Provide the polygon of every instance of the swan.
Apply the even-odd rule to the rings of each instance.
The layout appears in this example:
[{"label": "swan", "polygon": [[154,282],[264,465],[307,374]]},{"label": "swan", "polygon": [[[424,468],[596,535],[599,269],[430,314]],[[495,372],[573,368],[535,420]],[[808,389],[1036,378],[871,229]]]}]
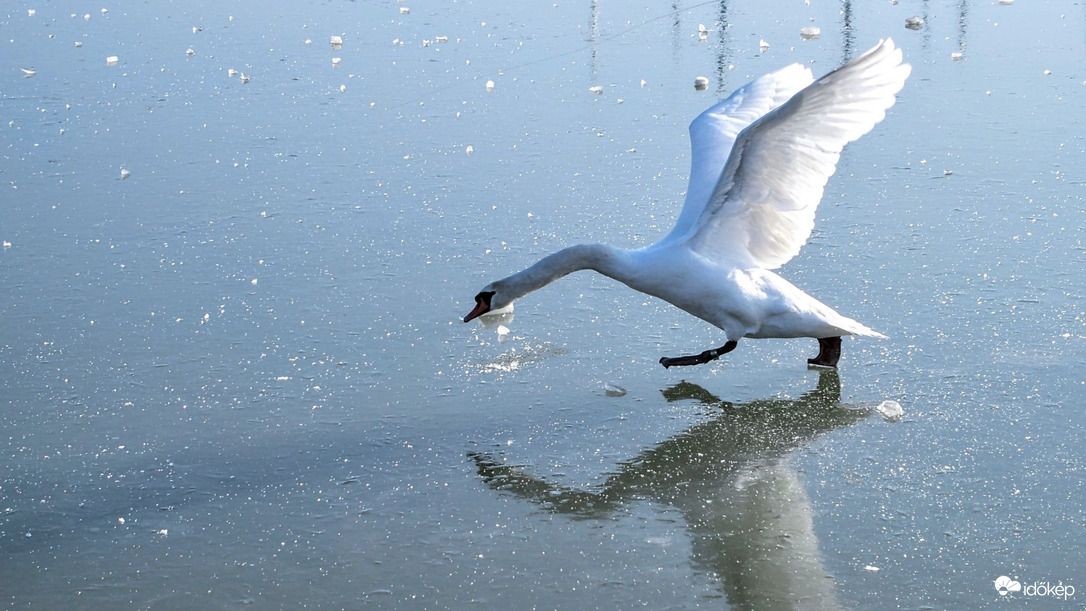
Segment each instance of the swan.
[{"label": "swan", "polygon": [[486,285],[475,297],[475,307],[463,318],[466,323],[484,314],[508,311],[515,300],[575,271],[590,269],[619,281],[636,290],[661,299],[723,330],[728,340],[723,346],[693,355],[659,359],[664,368],[708,363],[735,349],[740,338],[816,338],[820,347],[817,356],[808,360],[809,366],[836,368],[841,352],[841,336],[850,335],[885,338],[882,334],[833,310],[772,271],[793,258],[810,236],[826,182],[835,171],[843,147],[870,131],[885,115],[912,70],[889,37],[867,52],[815,81],[809,69],[797,63],[753,80],[698,116],[690,125],[692,163],[686,198],[674,228],[657,243],[634,251],[601,244],[574,245],[550,255],[523,271]]}]

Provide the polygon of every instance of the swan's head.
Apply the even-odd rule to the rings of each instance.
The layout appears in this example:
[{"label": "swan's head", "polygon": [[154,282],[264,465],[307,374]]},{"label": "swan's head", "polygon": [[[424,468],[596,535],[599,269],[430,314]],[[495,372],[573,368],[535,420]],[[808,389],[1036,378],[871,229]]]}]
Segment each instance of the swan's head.
[{"label": "swan's head", "polygon": [[494,283],[486,287],[475,296],[475,306],[464,319],[465,323],[485,314],[507,311],[511,308],[514,298],[505,293]]}]

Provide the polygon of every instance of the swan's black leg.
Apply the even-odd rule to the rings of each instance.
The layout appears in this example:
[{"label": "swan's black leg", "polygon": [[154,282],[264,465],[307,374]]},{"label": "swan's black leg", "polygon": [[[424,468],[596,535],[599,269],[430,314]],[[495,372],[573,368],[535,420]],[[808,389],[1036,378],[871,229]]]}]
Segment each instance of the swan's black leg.
[{"label": "swan's black leg", "polygon": [[809,365],[813,366],[831,368],[836,368],[839,359],[841,354],[841,337],[829,337],[827,338],[818,338],[819,346],[820,351],[816,357],[808,360]]},{"label": "swan's black leg", "polygon": [[697,355],[682,356],[673,358],[665,357],[661,358],[659,362],[666,368],[673,366],[685,366],[703,364],[716,359],[720,356],[733,350],[737,347],[737,341],[728,341],[725,345],[719,348],[705,351]]}]

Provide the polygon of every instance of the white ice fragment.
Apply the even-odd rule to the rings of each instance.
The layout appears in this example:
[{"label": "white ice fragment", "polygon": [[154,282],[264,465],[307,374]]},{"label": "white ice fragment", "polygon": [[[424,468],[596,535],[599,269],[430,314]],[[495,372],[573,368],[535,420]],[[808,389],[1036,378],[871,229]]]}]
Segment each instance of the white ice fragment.
[{"label": "white ice fragment", "polygon": [[332,35],[330,38],[330,44],[334,46],[339,46],[343,44],[342,36],[338,35]]},{"label": "white ice fragment", "polygon": [[448,41],[448,36],[440,35],[439,35],[435,37],[435,42],[440,43],[447,43]]},{"label": "white ice fragment", "polygon": [[704,24],[699,24],[698,29],[698,36],[701,41],[707,40],[708,34],[708,30]]},{"label": "white ice fragment", "polygon": [[866,565],[864,568],[865,571],[873,572],[877,572],[881,569],[878,567],[871,565]]},{"label": "white ice fragment", "polygon": [[961,60],[963,57],[963,52],[961,51],[955,51],[951,53],[951,59],[955,61]]},{"label": "white ice fragment", "polygon": [[640,84],[640,85],[642,88],[646,86],[647,86],[647,82],[645,79],[641,79]]},{"label": "white ice fragment", "polygon": [[399,9],[400,14],[409,14],[410,12],[410,8],[405,6],[401,6]]},{"label": "white ice fragment", "polygon": [[12,243],[9,241],[5,240],[2,242],[2,246],[4,249],[8,249],[12,247]]},{"label": "white ice fragment", "polygon": [[768,42],[764,39],[760,39],[759,43],[759,47],[761,52],[764,52],[769,49],[770,46]]},{"label": "white ice fragment", "polygon": [[903,416],[904,412],[903,408],[897,401],[891,400],[885,400],[876,407],[877,411],[887,420],[898,420]]},{"label": "white ice fragment", "polygon": [[820,38],[821,31],[819,27],[815,26],[806,26],[800,29],[801,38],[804,40],[811,40]]},{"label": "white ice fragment", "polygon": [[703,76],[699,76],[695,78],[694,84],[694,88],[699,91],[707,89],[709,84],[709,79]]},{"label": "white ice fragment", "polygon": [[83,46],[83,42],[81,41],[75,41],[74,46],[78,48]]},{"label": "white ice fragment", "polygon": [[123,167],[120,170],[120,176],[121,180],[127,179],[131,174],[131,172],[127,169]]},{"label": "white ice fragment", "polygon": [[341,84],[339,88],[339,91],[342,93],[346,91],[346,86],[343,84]]},{"label": "white ice fragment", "polygon": [[499,337],[503,337],[509,335],[510,329],[504,325],[499,324],[496,329],[497,334]]},{"label": "white ice fragment", "polygon": [[623,388],[615,384],[610,383],[606,383],[604,386],[605,395],[611,397],[619,397],[623,396],[628,392]]},{"label": "white ice fragment", "polygon": [[474,153],[474,149],[472,145],[467,145],[465,149],[465,153],[470,156]]},{"label": "white ice fragment", "polygon": [[36,10],[34,9],[28,9],[27,12],[29,17],[34,17],[36,14]]},{"label": "white ice fragment", "polygon": [[589,88],[589,91],[594,94],[599,95],[603,93],[603,87],[598,85]]},{"label": "white ice fragment", "polygon": [[304,42],[304,44],[309,45],[313,44],[312,43],[312,40],[307,38]]},{"label": "white ice fragment", "polygon": [[1014,1],[1015,0],[999,0],[998,4],[1001,5],[1012,5]]},{"label": "white ice fragment", "polygon": [[126,521],[124,517],[119,517],[118,519],[118,523],[122,525],[125,524]]},{"label": "white ice fragment", "polygon": [[1044,75],[1047,76],[1051,75],[1051,70],[1046,69],[1043,72]]},{"label": "white ice fragment", "polygon": [[489,92],[493,92],[495,88],[495,84],[493,80],[488,80],[485,85],[486,90]]},{"label": "white ice fragment", "polygon": [[102,14],[106,14],[108,13],[108,9],[106,8],[102,8],[101,11]]},{"label": "white ice fragment", "polygon": [[341,58],[339,57],[333,57],[331,61],[333,66],[336,67],[341,63]]},{"label": "white ice fragment", "polygon": [[228,77],[232,78],[238,74],[238,73],[235,69],[231,68],[227,70],[228,76]]},{"label": "white ice fragment", "polygon": [[119,57],[115,55],[111,56],[108,56],[106,59],[107,66],[116,66],[119,61]]},{"label": "white ice fragment", "polygon": [[20,70],[24,73],[25,78],[26,77],[31,77],[35,75],[36,71],[33,69],[28,69],[24,68]]},{"label": "white ice fragment", "polygon": [[924,24],[924,19],[919,16],[910,16],[905,21],[905,27],[914,30],[918,30],[922,28]]},{"label": "white ice fragment", "polygon": [[251,285],[255,286],[258,284],[258,280],[257,278],[253,278],[251,281]]},{"label": "white ice fragment", "polygon": [[88,13],[89,14],[84,14],[83,18],[85,21],[89,21],[91,19],[91,15]]},{"label": "white ice fragment", "polygon": [[242,83],[249,83],[251,79],[251,77],[246,73],[242,72],[241,74],[240,72],[240,79]]},{"label": "white ice fragment", "polygon": [[194,56],[196,54],[195,53],[194,49],[190,48],[189,47],[186,51],[186,55],[190,57]]}]

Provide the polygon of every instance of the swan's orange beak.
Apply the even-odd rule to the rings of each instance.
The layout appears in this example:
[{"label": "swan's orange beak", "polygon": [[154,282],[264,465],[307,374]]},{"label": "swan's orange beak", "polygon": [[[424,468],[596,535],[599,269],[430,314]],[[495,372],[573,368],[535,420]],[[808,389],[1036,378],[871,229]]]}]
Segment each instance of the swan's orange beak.
[{"label": "swan's orange beak", "polygon": [[466,323],[489,311],[490,306],[481,299],[478,299],[475,306],[469,314],[463,318],[465,323]]}]

